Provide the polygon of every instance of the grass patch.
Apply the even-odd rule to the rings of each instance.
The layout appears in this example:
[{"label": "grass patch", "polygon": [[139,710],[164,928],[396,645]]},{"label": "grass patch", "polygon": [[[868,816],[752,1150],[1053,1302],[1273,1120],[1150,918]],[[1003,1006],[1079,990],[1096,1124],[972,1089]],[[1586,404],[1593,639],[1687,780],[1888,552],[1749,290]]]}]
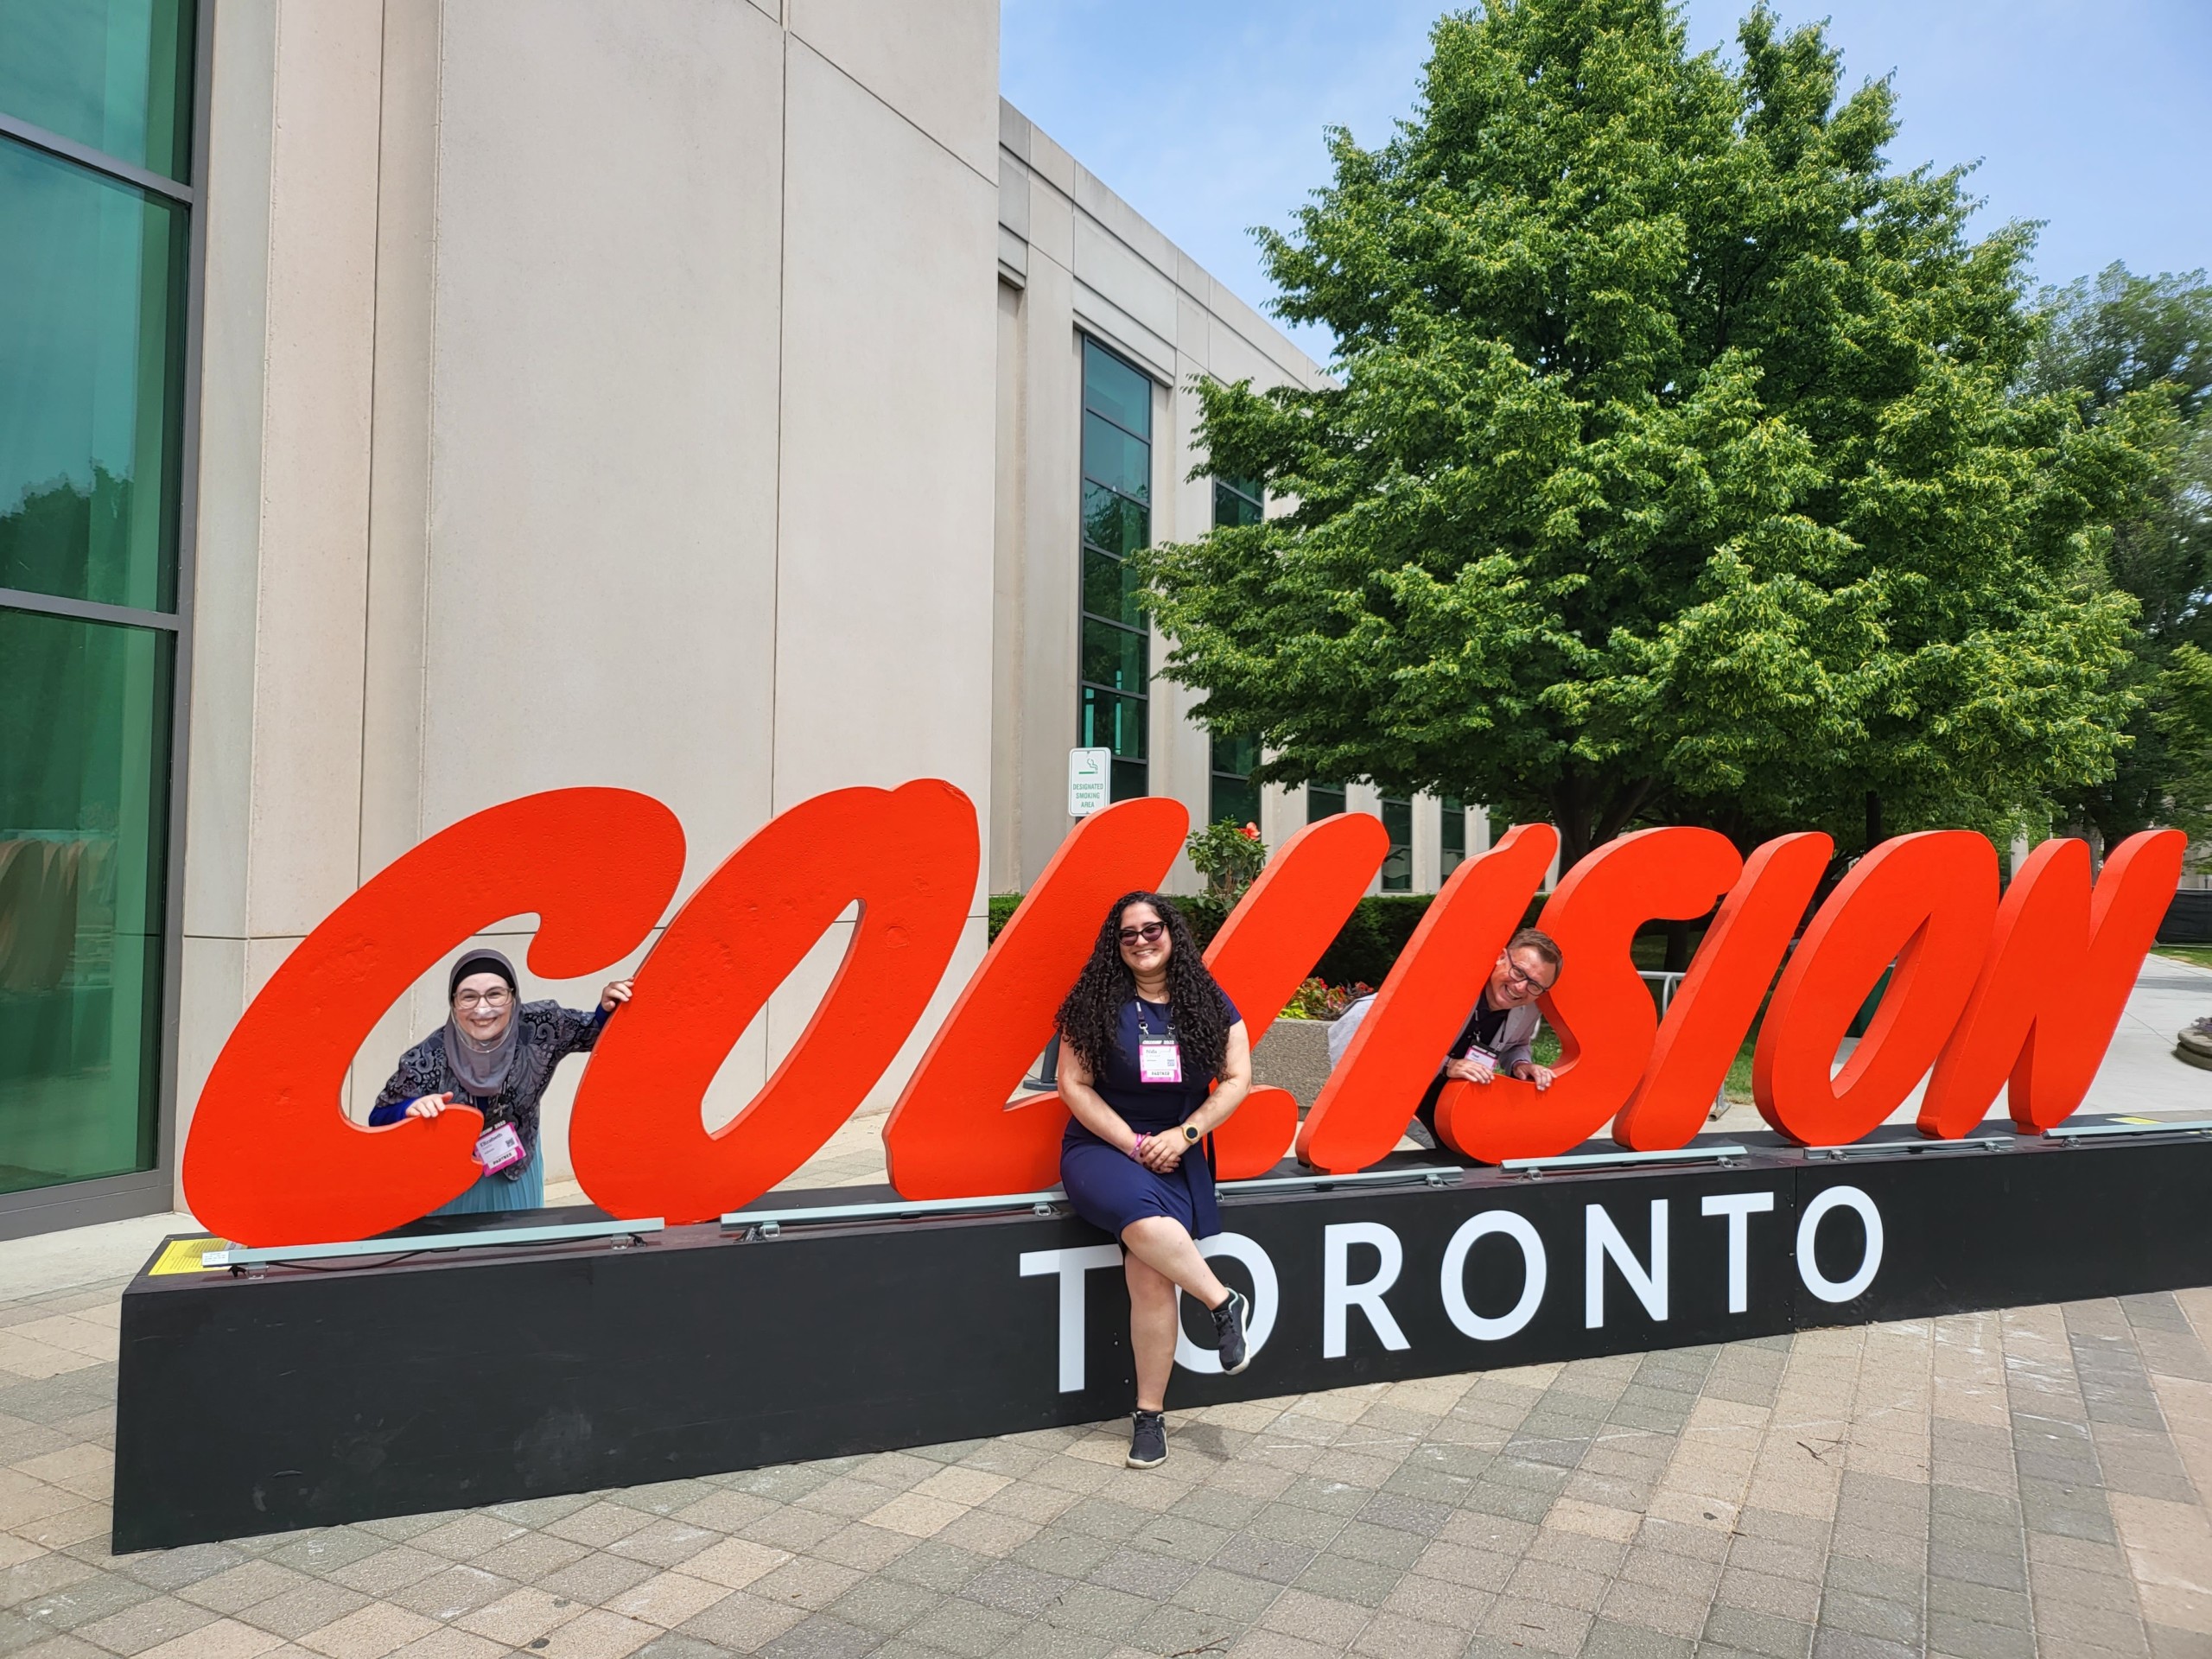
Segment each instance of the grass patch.
[{"label": "grass patch", "polygon": [[2154,946],[2153,954],[2212,969],[2212,946],[2198,945],[2161,945]]},{"label": "grass patch", "polygon": [[[1753,1099],[1751,1079],[1752,1060],[1757,1038],[1757,1030],[1747,1035],[1731,1066],[1724,1084],[1725,1096],[1731,1104],[1751,1104]],[[1531,1046],[1532,1058],[1537,1064],[1556,1066],[1561,1048],[1557,1033],[1548,1022],[1541,1027]]]}]

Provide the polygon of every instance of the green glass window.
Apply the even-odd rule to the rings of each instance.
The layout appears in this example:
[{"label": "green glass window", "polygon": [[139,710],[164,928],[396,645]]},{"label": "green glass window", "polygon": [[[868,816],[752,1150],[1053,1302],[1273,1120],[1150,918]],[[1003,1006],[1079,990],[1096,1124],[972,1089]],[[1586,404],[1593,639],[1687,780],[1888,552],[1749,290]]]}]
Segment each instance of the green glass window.
[{"label": "green glass window", "polygon": [[1309,783],[1306,788],[1306,821],[1310,823],[1324,817],[1342,813],[1347,809],[1344,785],[1317,783]]},{"label": "green glass window", "polygon": [[1132,366],[1087,338],[1082,342],[1084,381],[1080,651],[1078,742],[1113,750],[1111,794],[1116,801],[1148,793],[1148,621],[1139,598],[1136,581],[1124,562],[1128,555],[1149,544],[1152,381]]},{"label": "green glass window", "polygon": [[0,1192],[151,1168],[155,1156],[163,931],[172,633],[0,608]]},{"label": "green glass window", "polygon": [[1088,683],[1135,696],[1145,696],[1147,642],[1145,635],[1086,615],[1082,623],[1082,678]]},{"label": "green glass window", "polygon": [[167,949],[167,831],[170,814],[187,331],[188,218],[194,0],[0,0],[0,1195],[152,1171],[159,1156]]},{"label": "green glass window", "polygon": [[1152,381],[1144,373],[1091,340],[1084,340],[1084,408],[1101,415],[1141,440],[1149,441],[1152,414]]},{"label": "green glass window", "polygon": [[1217,478],[1214,481],[1213,522],[1216,527],[1259,524],[1264,518],[1264,493],[1257,480],[1232,478]]},{"label": "green glass window", "polygon": [[1408,893],[1413,889],[1412,807],[1410,799],[1384,796],[1380,799],[1380,816],[1389,839],[1389,850],[1382,868],[1380,888],[1385,893]]},{"label": "green glass window", "polygon": [[0,136],[0,587],[143,609],[173,609],[179,477],[187,238],[184,207]]},{"label": "green glass window", "polygon": [[1260,814],[1259,789],[1250,777],[1260,763],[1259,746],[1254,740],[1216,734],[1211,738],[1211,760],[1209,823],[1227,821],[1239,824],[1256,823]]},{"label": "green glass window", "polygon": [[1440,870],[1442,876],[1447,876],[1465,861],[1466,855],[1466,813],[1464,802],[1456,797],[1446,796],[1442,799]]},{"label": "green glass window", "polygon": [[188,162],[193,9],[189,0],[0,0],[0,111],[137,167],[183,181]]}]

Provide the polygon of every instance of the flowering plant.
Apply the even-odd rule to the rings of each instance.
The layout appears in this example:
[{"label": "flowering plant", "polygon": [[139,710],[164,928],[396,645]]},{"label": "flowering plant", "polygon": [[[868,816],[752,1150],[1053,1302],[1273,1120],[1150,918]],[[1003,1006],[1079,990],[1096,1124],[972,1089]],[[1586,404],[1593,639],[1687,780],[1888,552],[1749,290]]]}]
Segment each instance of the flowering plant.
[{"label": "flowering plant", "polygon": [[1207,879],[1209,892],[1233,903],[1258,875],[1267,861],[1268,849],[1255,823],[1222,820],[1189,836],[1185,848],[1192,867]]},{"label": "flowering plant", "polygon": [[1316,976],[1300,983],[1281,1011],[1284,1017],[1332,1021],[1341,1016],[1355,1000],[1371,994],[1374,988],[1362,982],[1342,987],[1332,987]]}]

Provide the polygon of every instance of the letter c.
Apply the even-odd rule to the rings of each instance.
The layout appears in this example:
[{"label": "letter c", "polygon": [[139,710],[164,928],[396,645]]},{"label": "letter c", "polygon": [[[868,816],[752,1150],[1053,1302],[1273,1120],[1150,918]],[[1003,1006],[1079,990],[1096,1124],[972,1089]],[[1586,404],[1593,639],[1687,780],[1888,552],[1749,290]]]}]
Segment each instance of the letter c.
[{"label": "letter c", "polygon": [[466,1109],[373,1129],[352,1123],[338,1103],[342,1078],[380,1016],[441,957],[496,921],[535,912],[540,922],[526,957],[531,970],[550,979],[577,978],[618,962],[645,939],[676,889],[684,861],[683,833],[673,814],[652,798],[624,790],[575,787],[523,797],[462,819],[404,853],[343,902],[287,957],[232,1031],[201,1090],[181,1166],[186,1200],[202,1226],[238,1244],[268,1246],[362,1238],[412,1220],[468,1188],[478,1172],[470,1154],[481,1118]]}]

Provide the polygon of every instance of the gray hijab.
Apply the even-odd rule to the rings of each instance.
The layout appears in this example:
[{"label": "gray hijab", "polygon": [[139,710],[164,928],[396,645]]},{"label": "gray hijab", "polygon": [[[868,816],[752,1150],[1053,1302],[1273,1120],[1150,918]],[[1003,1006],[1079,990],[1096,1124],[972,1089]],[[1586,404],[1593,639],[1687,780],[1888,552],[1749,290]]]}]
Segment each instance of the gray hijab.
[{"label": "gray hijab", "polygon": [[[518,1052],[521,1026],[516,973],[509,959],[496,950],[480,949],[467,952],[455,962],[449,976],[448,1017],[442,1033],[445,1057],[450,1071],[464,1090],[475,1098],[487,1100],[498,1096],[509,1081]],[[484,973],[496,974],[506,982],[511,999],[511,1014],[504,1032],[489,1044],[480,1044],[463,1030],[451,1010],[452,1001],[464,978]]]}]

